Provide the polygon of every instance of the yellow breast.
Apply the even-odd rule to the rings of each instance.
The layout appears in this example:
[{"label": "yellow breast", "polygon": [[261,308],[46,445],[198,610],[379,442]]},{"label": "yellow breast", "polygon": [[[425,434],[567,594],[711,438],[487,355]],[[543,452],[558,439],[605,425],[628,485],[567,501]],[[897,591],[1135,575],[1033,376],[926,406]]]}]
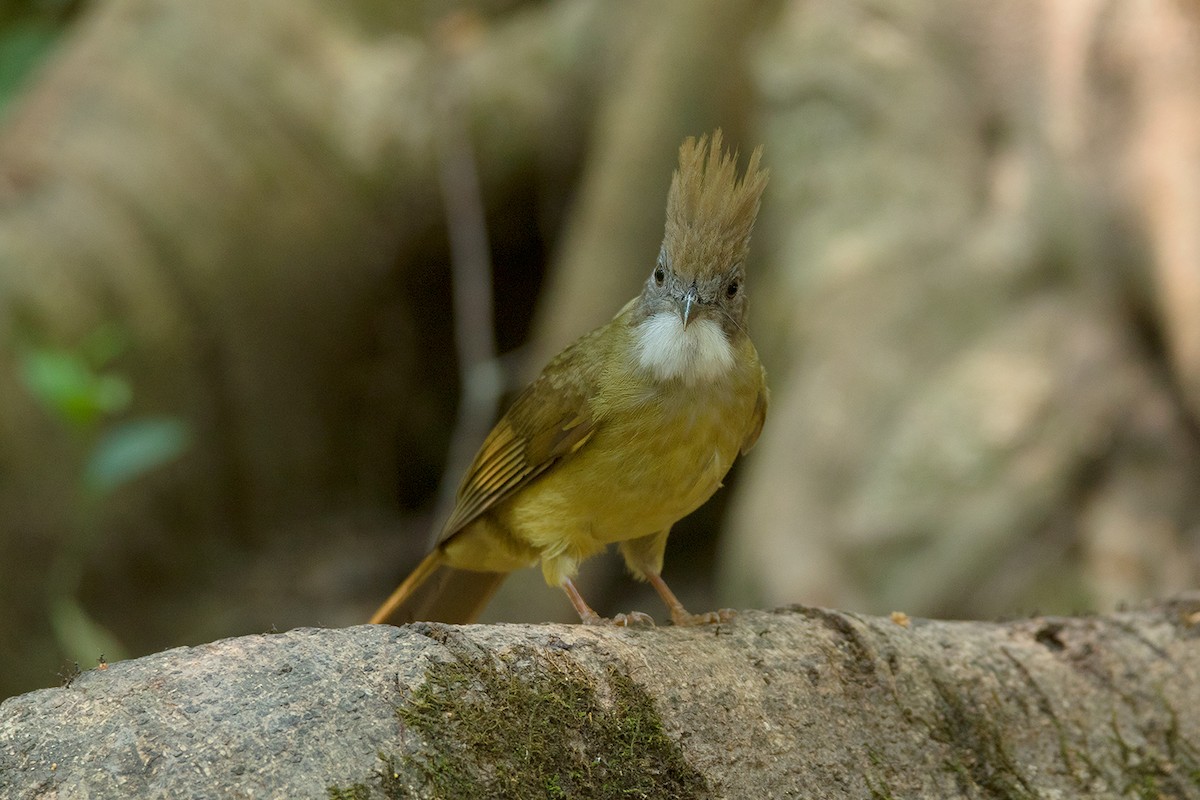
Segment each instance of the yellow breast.
[{"label": "yellow breast", "polygon": [[[511,498],[496,513],[509,530],[541,552],[543,559],[560,555],[571,561],[581,560],[609,544],[664,531],[702,504],[717,490],[743,444],[761,386],[761,369],[751,343],[745,340],[746,352],[730,353],[721,372],[704,375],[705,380],[685,380],[680,376],[668,377],[670,365],[657,361],[650,370],[637,362],[637,349],[630,348],[631,358],[610,371],[596,398],[597,430],[586,446]],[[684,354],[694,365],[707,365],[704,354]]]}]

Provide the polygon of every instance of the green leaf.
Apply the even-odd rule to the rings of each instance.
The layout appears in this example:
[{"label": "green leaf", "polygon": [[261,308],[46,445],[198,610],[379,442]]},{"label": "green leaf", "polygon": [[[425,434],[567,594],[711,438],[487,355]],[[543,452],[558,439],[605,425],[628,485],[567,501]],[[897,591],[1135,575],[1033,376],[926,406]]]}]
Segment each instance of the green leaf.
[{"label": "green leaf", "polygon": [[35,20],[24,20],[12,24],[0,31],[0,109],[7,105],[18,92],[33,69],[44,60],[62,35],[60,28]]},{"label": "green leaf", "polygon": [[21,379],[28,391],[46,408],[77,428],[88,428],[102,416],[120,411],[128,406],[132,398],[132,390],[127,381],[116,375],[94,373],[82,358],[70,352],[38,349],[26,351],[21,358]]},{"label": "green leaf", "polygon": [[120,425],[105,433],[94,448],[84,470],[84,487],[96,495],[106,494],[146,473],[179,457],[190,445],[191,431],[183,421],[169,417],[157,417],[131,421]]}]

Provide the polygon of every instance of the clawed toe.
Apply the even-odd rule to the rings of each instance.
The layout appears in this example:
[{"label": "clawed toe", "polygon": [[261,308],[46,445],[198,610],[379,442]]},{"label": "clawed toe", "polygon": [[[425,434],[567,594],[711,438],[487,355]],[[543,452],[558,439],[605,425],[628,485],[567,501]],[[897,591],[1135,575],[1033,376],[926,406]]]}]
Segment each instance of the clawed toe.
[{"label": "clawed toe", "polygon": [[655,627],[655,622],[649,615],[638,611],[618,614],[611,618],[607,618],[596,615],[587,617],[582,620],[583,624],[620,627]]},{"label": "clawed toe", "polygon": [[697,614],[686,613],[673,616],[673,624],[677,626],[689,626],[706,625],[727,623],[737,616],[737,612],[732,609],[721,609],[716,611]]},{"label": "clawed toe", "polygon": [[617,614],[611,619],[612,624],[623,627],[655,627],[656,623],[651,616],[645,613],[637,611],[630,611],[632,612]]}]

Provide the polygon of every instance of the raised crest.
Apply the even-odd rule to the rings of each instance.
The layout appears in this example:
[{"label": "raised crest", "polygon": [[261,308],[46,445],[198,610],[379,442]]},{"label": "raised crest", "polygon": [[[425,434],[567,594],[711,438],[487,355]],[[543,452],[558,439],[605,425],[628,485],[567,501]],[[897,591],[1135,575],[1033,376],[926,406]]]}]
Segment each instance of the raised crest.
[{"label": "raised crest", "polygon": [[724,150],[721,130],[717,129],[711,136],[688,137],[679,150],[679,165],[674,174],[668,198],[664,250],[675,269],[695,273],[701,277],[707,272],[722,273],[746,258],[751,234],[759,210],[761,197],[768,179],[768,171],[759,168],[762,152],[761,146],[753,150],[744,174],[739,178],[737,171],[737,154]]}]

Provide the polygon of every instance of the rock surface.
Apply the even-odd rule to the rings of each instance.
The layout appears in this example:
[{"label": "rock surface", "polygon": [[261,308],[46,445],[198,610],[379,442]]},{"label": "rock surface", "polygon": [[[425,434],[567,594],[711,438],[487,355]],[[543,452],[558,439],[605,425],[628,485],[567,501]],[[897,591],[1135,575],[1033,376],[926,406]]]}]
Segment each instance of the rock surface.
[{"label": "rock surface", "polygon": [[364,626],[345,629],[300,629],[180,648],[86,672],[64,686],[11,698],[0,705],[0,796],[8,798],[110,798],[506,796],[651,797],[1124,796],[1131,785],[1169,797],[1200,797],[1200,718],[1187,710],[1200,707],[1200,598],[1187,598],[1133,613],[1079,618],[1036,618],[1001,624],[874,618],[814,608],[742,613],[730,624],[703,628],[613,629],[572,626]]}]

